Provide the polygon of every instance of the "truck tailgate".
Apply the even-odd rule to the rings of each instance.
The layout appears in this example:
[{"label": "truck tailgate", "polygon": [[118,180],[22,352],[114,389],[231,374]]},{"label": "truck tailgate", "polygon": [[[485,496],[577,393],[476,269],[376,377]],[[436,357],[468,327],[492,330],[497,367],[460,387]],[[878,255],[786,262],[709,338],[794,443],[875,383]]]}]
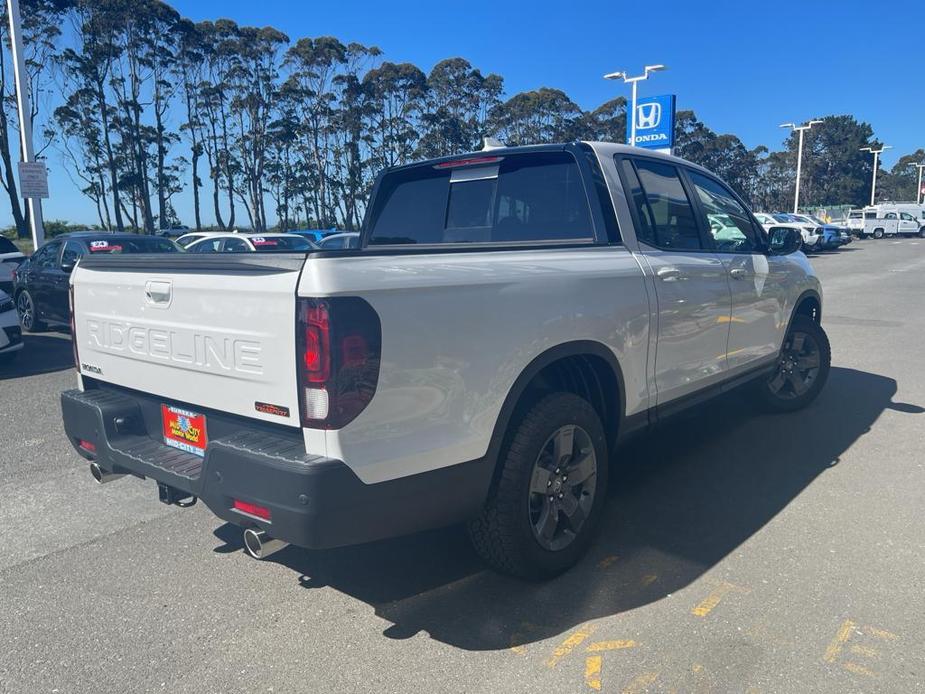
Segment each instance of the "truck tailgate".
[{"label": "truck tailgate", "polygon": [[160,254],[92,258],[82,259],[72,276],[75,335],[81,374],[173,400],[272,422],[299,426],[295,347],[295,295],[304,255],[229,255]]}]

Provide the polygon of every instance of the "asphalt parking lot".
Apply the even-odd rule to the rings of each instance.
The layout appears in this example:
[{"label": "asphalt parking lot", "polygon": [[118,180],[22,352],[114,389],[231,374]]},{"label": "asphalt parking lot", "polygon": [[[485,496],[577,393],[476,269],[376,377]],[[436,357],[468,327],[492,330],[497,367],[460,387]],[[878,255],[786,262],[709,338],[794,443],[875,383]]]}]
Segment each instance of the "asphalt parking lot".
[{"label": "asphalt parking lot", "polygon": [[0,690],[7,692],[518,692],[909,692],[925,690],[925,367],[921,354],[925,337],[925,240],[857,241],[844,250],[812,257],[825,291],[824,323],[834,350],[829,384],[811,408],[793,415],[759,416],[744,393],[733,394],[617,451],[605,529],[582,564],[546,584],[526,584],[483,569],[458,528],[335,551],[309,552],[290,547],[263,563],[243,555],[240,533],[199,506],[186,510],[159,504],[154,484],[128,478],[100,488],[64,439],[56,398],[75,382],[68,336],[53,332],[27,337],[26,350],[15,364],[0,368],[0,616]]}]

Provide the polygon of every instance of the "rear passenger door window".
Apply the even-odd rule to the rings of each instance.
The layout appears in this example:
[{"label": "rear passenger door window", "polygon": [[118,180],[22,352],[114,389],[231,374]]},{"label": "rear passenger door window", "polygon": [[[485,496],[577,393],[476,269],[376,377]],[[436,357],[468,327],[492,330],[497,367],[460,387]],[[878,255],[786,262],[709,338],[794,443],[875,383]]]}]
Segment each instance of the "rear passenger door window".
[{"label": "rear passenger door window", "polygon": [[714,180],[694,171],[688,171],[688,175],[695,191],[705,218],[705,225],[711,235],[716,250],[720,252],[751,253],[759,250],[760,242],[748,212],[727,188]]},{"label": "rear passenger door window", "polygon": [[673,164],[644,159],[623,159],[624,175],[630,184],[629,190],[640,224],[637,236],[643,242],[665,250],[703,250],[704,247],[691,203],[685,191],[677,168]]}]

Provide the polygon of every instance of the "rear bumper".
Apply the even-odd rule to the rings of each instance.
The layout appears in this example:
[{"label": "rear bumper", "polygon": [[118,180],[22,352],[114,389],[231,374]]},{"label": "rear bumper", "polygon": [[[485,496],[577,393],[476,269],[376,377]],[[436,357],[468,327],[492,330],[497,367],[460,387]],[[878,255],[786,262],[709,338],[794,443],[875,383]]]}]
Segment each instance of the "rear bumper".
[{"label": "rear bumper", "polygon": [[[491,483],[491,467],[483,460],[473,461],[430,472],[370,485],[364,484],[343,461],[305,454],[300,430],[293,430],[294,436],[242,422],[234,431],[210,440],[204,458],[166,446],[142,411],[147,403],[131,394],[105,390],[70,391],[61,394],[62,415],[67,436],[81,456],[96,463],[106,471],[153,479],[200,498],[220,518],[237,526],[260,528],[273,537],[301,547],[320,549],[361,543],[456,523],[478,515]],[[232,508],[236,499],[270,509],[270,521],[254,517]],[[93,454],[78,445],[79,441],[89,442],[95,450]]]}]

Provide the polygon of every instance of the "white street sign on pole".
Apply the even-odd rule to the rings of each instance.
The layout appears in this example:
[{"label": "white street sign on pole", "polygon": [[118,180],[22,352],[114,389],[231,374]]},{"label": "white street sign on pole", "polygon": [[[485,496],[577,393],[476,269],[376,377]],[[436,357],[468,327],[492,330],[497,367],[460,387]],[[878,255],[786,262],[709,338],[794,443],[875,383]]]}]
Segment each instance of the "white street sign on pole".
[{"label": "white street sign on pole", "polygon": [[23,198],[49,198],[47,171],[44,162],[39,161],[27,162],[20,161],[18,165],[20,193]]},{"label": "white street sign on pole", "polygon": [[[20,143],[23,163],[35,163],[32,139],[32,123],[28,76],[26,72],[22,38],[19,0],[7,0],[7,5],[10,27],[10,42],[12,51],[17,104],[20,126]],[[44,196],[25,197],[28,210],[34,245],[36,249],[44,243],[44,229],[41,202],[41,197],[47,197],[47,179]],[[22,187],[22,173],[19,183]]]}]

